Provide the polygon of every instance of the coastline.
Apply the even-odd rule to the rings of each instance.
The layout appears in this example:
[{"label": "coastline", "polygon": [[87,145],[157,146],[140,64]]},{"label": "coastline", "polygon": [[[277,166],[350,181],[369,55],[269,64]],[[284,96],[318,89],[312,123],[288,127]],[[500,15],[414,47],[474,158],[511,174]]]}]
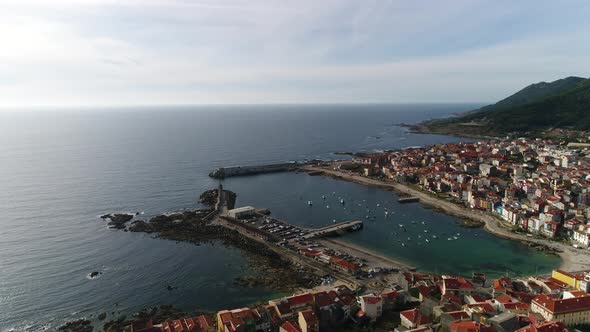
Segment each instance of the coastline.
[{"label": "coastline", "polygon": [[558,268],[568,271],[578,271],[590,269],[590,256],[583,253],[582,249],[576,249],[566,244],[539,239],[530,238],[525,235],[516,234],[501,226],[499,219],[485,212],[462,207],[450,202],[432,196],[428,193],[400,183],[386,182],[369,178],[343,171],[329,168],[307,165],[300,168],[304,171],[322,172],[321,175],[330,176],[339,179],[364,185],[376,187],[388,190],[394,190],[399,193],[411,195],[419,198],[421,203],[438,209],[447,214],[459,217],[484,222],[484,230],[498,237],[550,248],[555,250],[557,255],[562,258],[562,263]]},{"label": "coastline", "polygon": [[380,254],[365,247],[349,242],[344,241],[336,238],[325,238],[316,242],[323,243],[329,243],[330,247],[344,251],[353,252],[357,256],[379,262],[383,265],[390,265],[400,269],[401,270],[408,270],[412,271],[416,268],[412,266],[409,263]]}]

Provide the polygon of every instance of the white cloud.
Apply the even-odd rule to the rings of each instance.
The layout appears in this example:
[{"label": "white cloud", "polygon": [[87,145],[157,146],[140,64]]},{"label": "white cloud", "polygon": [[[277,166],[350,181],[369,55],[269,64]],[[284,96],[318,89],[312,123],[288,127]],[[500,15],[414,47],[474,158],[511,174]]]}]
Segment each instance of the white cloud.
[{"label": "white cloud", "polygon": [[[140,1],[66,0],[50,1],[59,9],[49,8],[49,1],[24,0],[16,5],[0,0],[9,10],[0,12],[0,74],[1,106],[24,105],[81,105],[225,103],[351,102],[492,101],[534,81],[555,79],[569,75],[587,75],[590,69],[585,57],[590,49],[583,41],[590,31],[588,24],[580,24],[566,33],[532,33],[504,38],[499,42],[455,49],[439,45],[439,40],[453,36],[457,28],[492,21],[493,13],[468,18],[478,8],[471,2],[455,2],[453,6],[433,6],[423,9],[401,1],[369,1],[360,6],[353,2],[336,1],[308,2],[257,2],[254,7],[250,1],[184,1],[144,0]],[[456,17],[465,17],[466,21],[444,30]],[[419,50],[426,47],[435,49],[410,55],[404,47]]]}]

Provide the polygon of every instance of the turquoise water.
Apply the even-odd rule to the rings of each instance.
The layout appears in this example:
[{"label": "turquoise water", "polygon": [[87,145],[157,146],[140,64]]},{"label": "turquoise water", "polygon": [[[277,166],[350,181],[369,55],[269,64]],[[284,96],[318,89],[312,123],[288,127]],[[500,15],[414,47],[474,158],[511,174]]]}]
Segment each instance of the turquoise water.
[{"label": "turquoise water", "polygon": [[[497,276],[502,274],[515,275],[529,275],[548,271],[560,265],[561,260],[558,256],[545,254],[519,243],[495,237],[481,229],[468,229],[456,225],[457,218],[435,211],[419,203],[401,204],[397,202],[397,196],[392,192],[326,177],[294,173],[284,173],[238,178],[231,178],[224,181],[227,189],[235,190],[238,194],[237,205],[251,205],[269,208],[276,217],[285,219],[292,223],[308,227],[317,227],[332,224],[333,220],[341,221],[360,219],[364,221],[364,230],[345,235],[342,239],[371,249],[402,261],[421,270],[469,276],[475,271],[484,272],[490,276]],[[307,200],[313,200],[314,206],[308,206]],[[342,205],[338,197],[342,197],[346,203]],[[389,216],[385,216],[385,208],[389,211]],[[399,225],[405,225],[406,233]],[[322,200],[322,195],[326,195],[326,200]]]},{"label": "turquoise water", "polygon": [[[369,151],[454,141],[460,138],[437,135],[414,135],[395,125],[401,122],[409,123],[471,109],[479,105],[424,104],[420,105],[224,106],[204,107],[85,110],[0,113],[0,281],[0,330],[34,331],[55,329],[61,322],[112,310],[115,304],[120,312],[131,312],[161,303],[174,304],[186,309],[215,309],[237,307],[277,295],[268,290],[243,288],[232,284],[233,279],[247,271],[247,266],[239,250],[217,246],[196,246],[153,239],[145,235],[108,230],[99,215],[112,212],[143,211],[143,219],[160,213],[196,207],[198,194],[218,184],[206,175],[217,166],[295,160],[306,158],[332,158],[335,151]],[[227,180],[227,186],[238,193],[240,202],[272,208],[275,214],[297,223],[319,224],[353,216],[337,209],[322,210],[319,206],[309,210],[305,202],[331,190],[351,195],[351,199],[390,200],[390,193],[347,183],[292,174],[274,175]],[[441,243],[438,250],[405,251],[395,245],[395,238],[388,235],[399,221],[375,220],[363,231],[346,238],[411,262],[421,268],[434,269],[436,260],[429,257],[445,250],[454,256],[444,258],[448,269],[461,272],[476,265],[495,263],[489,270],[503,270],[505,265],[524,272],[560,263],[519,246],[483,235],[485,247],[478,242],[469,245],[465,237],[455,243]],[[406,205],[406,218],[425,219],[435,227],[452,227],[452,219],[414,205]],[[85,277],[92,271],[104,272],[100,278],[91,281]],[[515,263],[526,261],[521,265],[508,266],[510,254]],[[489,260],[490,252],[497,252],[500,259]],[[462,244],[463,251],[457,254],[451,249]],[[166,285],[178,287],[177,291],[167,292]],[[473,254],[483,249],[482,257]]]}]

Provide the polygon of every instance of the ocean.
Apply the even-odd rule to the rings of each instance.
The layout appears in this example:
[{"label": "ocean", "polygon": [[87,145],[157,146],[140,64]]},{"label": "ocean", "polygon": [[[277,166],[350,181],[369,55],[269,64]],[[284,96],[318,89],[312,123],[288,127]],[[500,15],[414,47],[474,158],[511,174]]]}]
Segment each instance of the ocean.
[{"label": "ocean", "polygon": [[[53,330],[65,321],[93,317],[102,312],[129,313],[159,304],[173,304],[185,309],[209,309],[233,308],[282,295],[269,290],[245,288],[233,284],[234,278],[249,271],[240,251],[217,244],[197,246],[152,238],[148,235],[109,230],[100,215],[113,212],[141,212],[138,218],[145,219],[156,214],[199,207],[197,200],[200,193],[219,184],[207,175],[215,167],[319,158],[338,158],[333,152],[352,151],[377,151],[461,140],[454,136],[409,134],[399,123],[410,123],[472,109],[480,105],[465,104],[369,105],[304,105],[159,107],[92,109],[53,109],[0,112],[0,331],[28,331]],[[326,178],[291,173],[224,179],[224,187],[238,194],[237,204],[270,208],[275,216],[300,225],[318,226],[341,220],[371,216],[364,230],[341,238],[428,270],[469,275],[474,270],[482,270],[492,274],[545,272],[560,264],[558,257],[547,256],[516,243],[496,238],[480,230],[469,230],[457,227],[455,218],[430,210],[419,204],[399,205],[391,192]],[[346,211],[337,201],[307,206],[307,200],[321,201],[321,195],[333,193],[345,198],[349,207]],[[426,233],[439,235],[461,233],[456,241],[441,240],[418,244]],[[400,247],[399,224],[406,224],[413,246]],[[396,212],[386,218],[376,204]],[[98,279],[89,279],[88,274],[93,271],[103,272]],[[178,287],[169,292],[167,285]]]}]

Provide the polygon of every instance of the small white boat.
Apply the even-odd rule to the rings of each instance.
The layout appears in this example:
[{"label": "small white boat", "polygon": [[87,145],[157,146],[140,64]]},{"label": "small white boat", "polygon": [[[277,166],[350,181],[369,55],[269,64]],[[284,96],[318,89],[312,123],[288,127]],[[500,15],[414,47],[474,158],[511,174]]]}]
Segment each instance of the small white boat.
[{"label": "small white boat", "polygon": [[343,199],[340,199],[340,203],[342,204],[346,204],[345,203]]},{"label": "small white boat", "polygon": [[424,233],[428,233],[428,230],[424,230]]},{"label": "small white boat", "polygon": [[332,219],[334,220],[331,222],[336,223],[336,219]]},{"label": "small white boat", "polygon": [[399,224],[399,227],[404,227],[404,225],[403,224]]},{"label": "small white boat", "polygon": [[404,247],[407,245],[404,243],[400,244]]},{"label": "small white boat", "polygon": [[426,242],[430,242],[429,239],[425,239]]},{"label": "small white boat", "polygon": [[456,240],[459,238],[455,236],[453,237],[455,241]]},{"label": "small white boat", "polygon": [[331,207],[328,205],[326,205],[326,208],[329,209]]},{"label": "small white boat", "polygon": [[420,223],[424,225],[426,223],[423,221]]},{"label": "small white boat", "polygon": [[436,235],[432,235],[432,238],[437,239],[437,236]]},{"label": "small white boat", "polygon": [[452,239],[453,238],[448,238],[448,241],[451,241]]},{"label": "small white boat", "polygon": [[308,205],[311,206],[313,205],[313,203],[310,199],[310,201],[308,201]]},{"label": "small white boat", "polygon": [[380,207],[380,204],[378,202],[377,207]]},{"label": "small white boat", "polygon": [[325,195],[324,195],[322,195],[322,199],[324,199],[325,201],[326,197]]}]

